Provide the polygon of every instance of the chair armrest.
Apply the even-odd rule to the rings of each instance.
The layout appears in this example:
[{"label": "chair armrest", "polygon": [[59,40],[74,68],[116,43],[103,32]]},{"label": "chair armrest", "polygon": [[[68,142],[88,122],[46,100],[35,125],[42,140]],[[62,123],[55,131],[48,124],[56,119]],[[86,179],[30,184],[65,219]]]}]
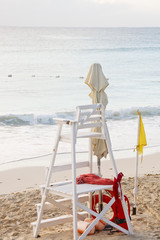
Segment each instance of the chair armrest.
[{"label": "chair armrest", "polygon": [[59,118],[53,118],[54,121],[59,124],[65,124],[70,125],[74,123],[78,123],[76,122],[78,121],[69,119]]}]

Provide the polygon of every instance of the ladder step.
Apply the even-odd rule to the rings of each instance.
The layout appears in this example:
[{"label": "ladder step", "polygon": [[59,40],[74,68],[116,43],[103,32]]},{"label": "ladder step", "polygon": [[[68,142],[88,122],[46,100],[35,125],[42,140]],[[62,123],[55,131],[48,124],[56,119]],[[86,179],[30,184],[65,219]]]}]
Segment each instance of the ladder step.
[{"label": "ladder step", "polygon": [[[73,216],[71,215],[65,215],[61,216],[58,217],[54,218],[53,218],[42,220],[41,221],[40,226],[39,224],[40,228],[44,228],[56,225],[64,224],[65,223],[72,222],[73,220]],[[79,214],[85,217],[89,216],[87,215],[89,214],[85,211],[81,212],[79,212]],[[35,227],[37,222],[33,222],[30,224],[34,227],[33,228]]]},{"label": "ladder step", "polygon": [[[89,200],[88,194],[82,194],[84,195],[80,195],[78,198],[78,201],[81,202],[81,203]],[[71,199],[67,198],[64,198],[62,199],[55,200],[57,201],[55,202],[62,203],[66,204],[71,203]],[[51,209],[53,206],[54,205],[48,202],[45,202],[44,209]],[[36,203],[37,209],[37,211],[39,211],[41,204],[41,203],[37,204]]]},{"label": "ladder step", "polygon": [[[66,223],[67,222],[71,222],[73,220],[72,215],[65,215],[63,216],[58,217],[54,218],[53,218],[42,220],[41,221],[41,222],[39,226],[41,227],[39,228],[45,228],[51,226],[62,224]],[[30,224],[34,227],[35,227],[37,222],[33,222]]]}]

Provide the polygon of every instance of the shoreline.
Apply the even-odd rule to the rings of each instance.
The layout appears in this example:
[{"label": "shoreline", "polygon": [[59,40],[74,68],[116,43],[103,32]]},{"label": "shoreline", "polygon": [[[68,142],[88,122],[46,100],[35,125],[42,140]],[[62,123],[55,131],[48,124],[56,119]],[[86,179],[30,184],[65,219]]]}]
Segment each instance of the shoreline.
[{"label": "shoreline", "polygon": [[[25,190],[29,190],[39,188],[39,184],[40,185],[45,183],[46,167],[44,166],[28,166],[22,167],[14,168],[2,171],[0,171],[0,195],[4,194],[8,194],[16,192],[20,192]],[[160,152],[149,155],[145,155],[144,154],[142,164],[140,158],[139,160],[138,173],[138,177],[143,176],[146,174],[160,174]],[[118,172],[122,172],[124,174],[124,178],[133,177],[135,176],[136,166],[136,158],[124,158],[122,159],[117,159],[116,161]],[[102,158],[101,165],[101,172],[103,177],[110,178],[114,178],[114,173],[112,168],[112,164],[110,160],[103,160]],[[70,178],[70,171],[64,171],[64,174],[54,173],[53,180],[60,181],[66,180]],[[97,170],[97,165],[95,161],[93,164],[93,170],[96,174]],[[78,175],[83,173],[87,173],[86,169],[78,170]]]}]

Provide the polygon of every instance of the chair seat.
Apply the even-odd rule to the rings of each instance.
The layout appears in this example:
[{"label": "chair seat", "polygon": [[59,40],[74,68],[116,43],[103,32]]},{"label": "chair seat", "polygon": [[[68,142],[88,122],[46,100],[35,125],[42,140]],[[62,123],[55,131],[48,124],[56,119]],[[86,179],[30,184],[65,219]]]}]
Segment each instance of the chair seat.
[{"label": "chair seat", "polygon": [[101,139],[105,139],[104,134],[96,132],[89,132],[85,131],[87,132],[80,132],[77,134],[77,138],[88,138],[89,137]]},{"label": "chair seat", "polygon": [[[77,191],[77,195],[84,194],[90,192],[92,192],[102,190],[104,189],[109,190],[113,190],[113,185],[103,185],[87,184],[76,184]],[[62,193],[68,195],[72,195],[72,183],[68,182],[70,183],[62,185],[61,183],[59,186],[57,182],[56,185],[51,187],[48,187],[49,190],[53,190],[54,192],[56,191],[58,193]]]},{"label": "chair seat", "polygon": [[[87,132],[80,132],[77,134],[77,138],[93,138],[104,139],[104,134],[95,132],[89,132],[85,131]],[[70,134],[63,134],[62,136],[61,134],[60,140],[63,141],[71,141],[71,137]]]}]

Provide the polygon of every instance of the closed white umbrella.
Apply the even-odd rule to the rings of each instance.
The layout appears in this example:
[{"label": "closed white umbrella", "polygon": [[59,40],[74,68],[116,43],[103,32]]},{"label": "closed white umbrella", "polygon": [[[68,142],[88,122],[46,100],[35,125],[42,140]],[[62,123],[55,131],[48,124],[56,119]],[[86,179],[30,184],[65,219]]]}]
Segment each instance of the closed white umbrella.
[{"label": "closed white umbrella", "polygon": [[[85,81],[85,82],[91,89],[92,90],[90,94],[89,95],[92,99],[92,103],[94,104],[98,103],[102,103],[104,106],[105,109],[107,104],[108,104],[108,100],[107,95],[104,91],[108,85],[109,85],[108,80],[103,73],[101,65],[97,63],[95,63],[91,65],[89,72]],[[100,160],[102,157],[106,157],[108,152],[107,146],[105,140],[95,139],[93,139],[93,154],[97,156],[98,174],[100,177],[101,175],[100,164]],[[99,191],[99,212],[101,212],[103,208],[102,199],[102,191]],[[101,132],[101,128],[96,128],[95,131],[97,131]]]},{"label": "closed white umbrella", "polygon": [[[108,85],[109,85],[108,80],[103,73],[101,65],[97,63],[95,63],[91,65],[89,72],[85,81],[86,84],[90,87],[92,91],[89,95],[92,99],[92,102],[93,104],[98,103],[102,103],[104,106],[105,109],[107,104],[108,104],[108,100],[107,95],[104,91]],[[96,138],[93,142],[93,154],[97,156],[99,160],[103,157],[107,157],[106,156],[108,152],[106,142],[103,140],[96,140]],[[98,127],[98,131],[101,131],[100,127],[99,129]]]}]

